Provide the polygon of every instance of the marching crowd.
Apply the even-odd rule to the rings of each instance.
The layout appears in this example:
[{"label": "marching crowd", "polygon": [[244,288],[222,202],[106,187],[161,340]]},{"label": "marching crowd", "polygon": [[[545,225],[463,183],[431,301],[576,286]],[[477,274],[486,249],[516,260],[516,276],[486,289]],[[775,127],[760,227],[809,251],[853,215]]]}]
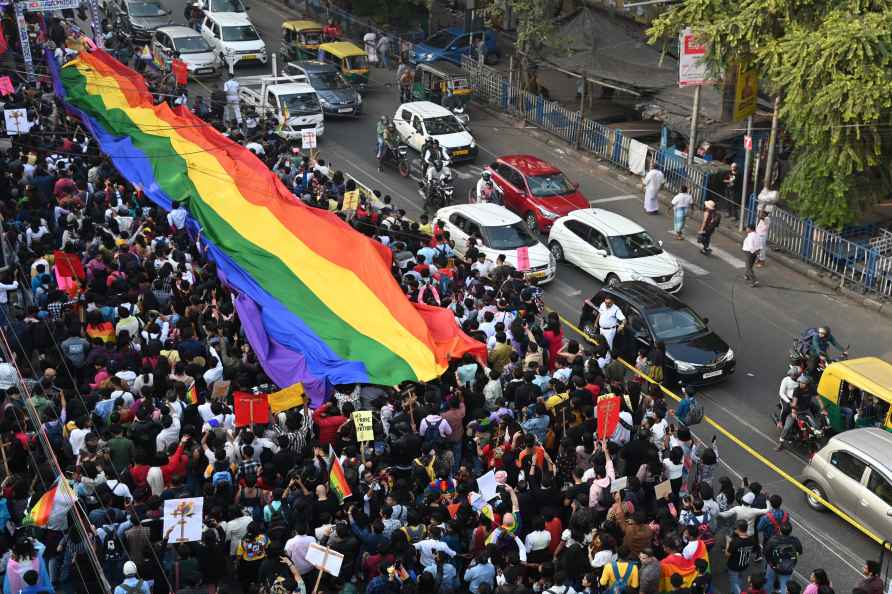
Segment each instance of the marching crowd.
[{"label": "marching crowd", "polygon": [[[315,410],[304,404],[273,415],[269,423],[236,427],[233,392],[276,392],[241,330],[231,294],[218,278],[214,264],[187,230],[188,208],[178,204],[164,213],[121,177],[76,120],[68,116],[48,85],[20,85],[3,103],[28,109],[31,131],[14,137],[0,156],[0,203],[6,271],[0,275],[0,388],[4,389],[0,432],[5,476],[0,497],[3,593],[100,592],[103,576],[116,594],[358,592],[373,594],[428,592],[487,594],[662,593],[833,594],[826,571],[797,564],[803,548],[782,498],[755,482],[736,484],[723,474],[717,446],[693,435],[704,409],[692,392],[673,410],[656,383],[664,376],[662,349],[641,353],[633,371],[613,356],[606,341],[583,344],[566,335],[558,317],[543,307],[539,291],[503,261],[491,262],[472,246],[461,261],[436,220],[411,221],[391,197],[364,194],[344,212],[345,197],[359,190],[349,176],[282,140],[263,120],[248,134],[237,124],[213,123],[256,153],[308,205],[339,211],[358,230],[393,248],[393,273],[409,299],[450,308],[458,325],[488,348],[486,361],[467,356],[436,381],[395,386],[335,385]],[[164,500],[203,496],[203,525],[200,540],[168,545],[162,518]],[[34,505],[55,487],[59,469],[79,502],[64,514],[39,522]],[[323,572],[307,558],[314,542],[342,558],[337,575]],[[868,561],[856,593],[881,594],[883,586],[878,562]],[[354,411],[372,411],[373,440],[358,442]]]}]

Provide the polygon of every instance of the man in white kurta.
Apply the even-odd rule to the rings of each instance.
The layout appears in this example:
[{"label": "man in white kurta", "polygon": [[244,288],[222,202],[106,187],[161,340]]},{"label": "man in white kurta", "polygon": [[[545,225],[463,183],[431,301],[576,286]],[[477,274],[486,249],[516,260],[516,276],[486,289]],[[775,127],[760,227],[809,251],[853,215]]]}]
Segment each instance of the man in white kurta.
[{"label": "man in white kurta", "polygon": [[658,195],[661,187],[665,180],[664,174],[654,165],[652,164],[651,168],[644,177],[643,183],[645,192],[644,199],[644,209],[647,214],[657,214],[658,210]]}]

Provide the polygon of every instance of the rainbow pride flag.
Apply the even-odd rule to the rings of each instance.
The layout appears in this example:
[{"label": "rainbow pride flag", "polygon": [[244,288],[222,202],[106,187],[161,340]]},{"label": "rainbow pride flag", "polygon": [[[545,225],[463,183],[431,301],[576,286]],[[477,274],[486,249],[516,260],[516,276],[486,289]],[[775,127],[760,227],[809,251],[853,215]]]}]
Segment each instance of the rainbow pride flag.
[{"label": "rainbow pride flag", "polygon": [[330,470],[329,473],[329,483],[330,487],[334,492],[338,498],[339,502],[343,503],[344,499],[352,495],[352,491],[346,479],[338,457],[330,446],[329,457],[328,461]]},{"label": "rainbow pride flag", "polygon": [[682,587],[689,588],[698,574],[695,565],[695,559],[688,559],[680,554],[672,554],[661,560],[660,565],[661,569],[660,592],[663,593],[670,592],[675,589],[671,584],[671,579],[672,575],[677,573],[682,577],[683,581]]},{"label": "rainbow pride flag", "polygon": [[309,374],[336,384],[360,382],[393,385],[405,380],[430,380],[445,372],[449,359],[470,352],[485,360],[485,346],[462,334],[451,316],[409,302],[390,272],[391,254],[385,247],[352,229],[334,214],[311,208],[299,201],[257,157],[181,106],[173,109],[165,103],[155,105],[141,76],[101,50],[83,53],[60,68],[48,57],[57,93],[90,132],[124,177],[166,210],[177,200],[190,211],[189,230],[199,234],[225,283],[257,305],[257,319],[242,320],[243,324],[261,326],[273,347],[251,343],[267,373],[280,386],[313,379],[269,371],[284,368],[264,355],[285,351],[304,357]]},{"label": "rainbow pride flag", "polygon": [[24,519],[22,524],[40,527],[46,527],[53,520],[60,519],[65,516],[74,504],[74,498],[69,485],[64,485],[57,479],[56,483],[44,494],[30,510]]},{"label": "rainbow pride flag", "polygon": [[190,404],[198,404],[199,402],[197,384],[194,380],[189,387],[186,392],[186,397]]}]

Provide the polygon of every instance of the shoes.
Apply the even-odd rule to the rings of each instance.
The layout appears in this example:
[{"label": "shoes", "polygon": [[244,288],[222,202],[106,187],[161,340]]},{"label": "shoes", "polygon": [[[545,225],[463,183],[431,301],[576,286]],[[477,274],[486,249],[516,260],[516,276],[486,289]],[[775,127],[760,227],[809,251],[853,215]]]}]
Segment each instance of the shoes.
[{"label": "shoes", "polygon": [[711,250],[707,250],[706,248],[701,248],[700,251],[703,255],[709,255],[709,254]]},{"label": "shoes", "polygon": [[781,442],[775,447],[775,451],[780,451],[784,449],[784,445],[783,442]]},{"label": "shoes", "polygon": [[750,284],[751,287],[755,288],[760,286],[760,283],[757,281],[752,281]]}]

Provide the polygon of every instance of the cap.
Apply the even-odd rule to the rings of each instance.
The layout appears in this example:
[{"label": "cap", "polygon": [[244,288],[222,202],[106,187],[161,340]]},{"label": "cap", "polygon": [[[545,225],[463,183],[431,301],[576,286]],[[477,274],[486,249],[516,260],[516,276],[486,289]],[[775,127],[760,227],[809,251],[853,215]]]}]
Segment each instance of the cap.
[{"label": "cap", "polygon": [[713,209],[715,209],[716,205],[714,201],[712,200],[706,200],[704,204],[704,208],[712,210]]},{"label": "cap", "polygon": [[123,576],[134,576],[138,573],[136,564],[132,561],[127,561],[123,567]]},{"label": "cap", "polygon": [[804,374],[803,374],[798,377],[797,382],[801,384],[805,384],[807,385],[811,383],[811,378]]},{"label": "cap", "polygon": [[746,504],[747,505],[752,505],[755,499],[755,495],[751,492],[747,492],[747,493],[743,495],[741,499],[742,503]]}]

